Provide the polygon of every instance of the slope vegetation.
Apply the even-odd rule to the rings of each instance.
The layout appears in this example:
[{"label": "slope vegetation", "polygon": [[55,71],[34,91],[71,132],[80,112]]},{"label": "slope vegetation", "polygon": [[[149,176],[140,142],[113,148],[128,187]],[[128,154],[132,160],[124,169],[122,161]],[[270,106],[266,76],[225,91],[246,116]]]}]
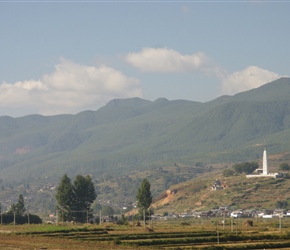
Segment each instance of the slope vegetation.
[{"label": "slope vegetation", "polygon": [[96,176],[101,176],[108,174],[115,176],[125,175],[130,172],[156,168],[162,166],[172,165],[176,162],[193,166],[199,161],[210,163],[243,161],[257,158],[265,146],[270,154],[290,149],[290,78],[281,78],[262,87],[232,96],[224,96],[210,102],[202,103],[181,100],[171,101],[164,99],[159,99],[153,102],[136,98],[121,100],[113,100],[103,107],[96,111],[85,111],[75,115],[63,115],[47,117],[38,115],[31,115],[18,118],[0,117],[0,173],[7,180],[16,180],[36,178],[40,176],[59,177],[65,173],[70,175],[81,174],[92,174]]}]

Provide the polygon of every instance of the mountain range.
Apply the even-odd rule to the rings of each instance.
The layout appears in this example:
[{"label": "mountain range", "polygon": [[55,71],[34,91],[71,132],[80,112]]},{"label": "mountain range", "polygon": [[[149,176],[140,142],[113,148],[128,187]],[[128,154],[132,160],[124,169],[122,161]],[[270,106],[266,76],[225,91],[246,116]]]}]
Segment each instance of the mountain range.
[{"label": "mountain range", "polygon": [[60,115],[52,116],[32,115],[16,118],[5,116],[0,117],[0,174],[5,180],[18,181],[31,178],[36,178],[45,176],[59,178],[65,173],[69,175],[84,174],[122,176],[134,171],[142,171],[177,163],[194,166],[199,162],[213,163],[246,161],[260,158],[263,150],[266,146],[269,155],[283,151],[290,151],[290,78],[281,78],[257,88],[231,96],[222,96],[214,100],[205,103],[181,100],[170,101],[164,98],[151,101],[136,98],[112,100],[96,111],[86,111],[73,115]]}]

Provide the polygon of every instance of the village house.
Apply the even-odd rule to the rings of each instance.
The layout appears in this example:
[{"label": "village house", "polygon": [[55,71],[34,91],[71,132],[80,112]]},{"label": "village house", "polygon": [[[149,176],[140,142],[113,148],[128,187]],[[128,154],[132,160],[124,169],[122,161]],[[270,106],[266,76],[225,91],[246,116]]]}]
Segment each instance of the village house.
[{"label": "village house", "polygon": [[210,189],[215,191],[224,189],[224,185],[221,185],[223,184],[219,181],[221,180],[215,180],[212,186],[210,187],[213,189]]}]

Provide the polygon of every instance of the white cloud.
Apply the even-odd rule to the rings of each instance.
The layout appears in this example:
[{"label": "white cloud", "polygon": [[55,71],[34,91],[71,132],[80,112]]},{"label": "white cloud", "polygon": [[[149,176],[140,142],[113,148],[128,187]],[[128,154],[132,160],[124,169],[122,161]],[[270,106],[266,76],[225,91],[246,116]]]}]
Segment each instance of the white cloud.
[{"label": "white cloud", "polygon": [[163,48],[143,48],[141,52],[128,54],[125,58],[128,63],[140,70],[146,72],[180,73],[189,72],[200,72],[205,75],[209,76],[213,76],[218,78],[222,78],[228,73],[213,60],[202,52],[200,52],[190,55],[183,55],[176,51],[171,49]]},{"label": "white cloud", "polygon": [[126,98],[138,96],[140,97],[142,93],[138,79],[125,76],[123,73],[107,66],[102,66],[98,67],[81,65],[62,59],[60,63],[55,68],[53,73],[45,75],[39,80],[31,80],[13,83],[4,83],[0,84],[0,107],[18,108],[32,107],[40,114],[50,115],[64,113],[75,113],[87,109],[96,109],[110,100],[114,98]]},{"label": "white cloud", "polygon": [[209,59],[201,52],[191,55],[183,55],[176,51],[171,49],[163,48],[143,48],[141,52],[137,53],[131,53],[127,55],[125,59],[128,63],[142,71],[151,72],[187,72],[201,70],[209,63]]},{"label": "white cloud", "polygon": [[199,72],[207,76],[211,76],[215,77],[220,81],[221,87],[221,94],[233,95],[233,94],[255,88],[282,77],[275,73],[255,66],[250,66],[243,70],[232,73],[229,73],[212,59],[203,53],[199,52],[191,55],[183,55],[174,50],[166,48],[143,48],[140,52],[128,54],[125,58],[128,63],[140,70],[146,72]]},{"label": "white cloud", "polygon": [[201,52],[191,55],[183,55],[174,50],[165,48],[143,48],[139,53],[131,53],[126,56],[125,59],[128,63],[142,71],[147,72],[181,73],[186,72],[199,72],[208,76],[214,76],[220,81],[221,87],[221,95],[232,95],[244,91],[258,87],[281,77],[281,76],[273,72],[254,66],[250,66],[243,70],[235,72],[231,74],[229,73],[219,65],[212,59]]},{"label": "white cloud", "polygon": [[250,66],[245,69],[240,71],[235,72],[226,76],[222,78],[222,94],[232,95],[237,93],[240,92],[245,91],[262,86],[262,85],[282,77],[277,74],[273,72],[260,68],[256,66]]}]

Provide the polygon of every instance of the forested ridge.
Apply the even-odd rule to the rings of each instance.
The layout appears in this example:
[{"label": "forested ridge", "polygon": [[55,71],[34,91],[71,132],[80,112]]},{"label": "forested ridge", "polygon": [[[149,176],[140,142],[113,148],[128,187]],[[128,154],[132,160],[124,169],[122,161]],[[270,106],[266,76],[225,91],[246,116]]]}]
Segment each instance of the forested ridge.
[{"label": "forested ridge", "polygon": [[[103,107],[95,111],[86,111],[73,115],[65,115],[50,116],[32,115],[16,118],[4,116],[0,117],[0,173],[2,177],[1,185],[6,194],[13,193],[13,187],[20,186],[23,191],[32,189],[39,190],[42,183],[57,183],[62,175],[66,174],[72,178],[78,174],[92,176],[93,180],[103,185],[96,185],[99,193],[106,193],[108,197],[116,197],[116,190],[121,190],[123,186],[126,194],[119,199],[135,196],[127,187],[138,187],[142,178],[147,176],[146,171],[160,179],[152,186],[152,194],[167,188],[172,185],[195,177],[196,173],[209,171],[211,164],[250,161],[260,159],[262,151],[266,147],[269,155],[290,150],[290,78],[282,78],[258,88],[231,96],[222,96],[209,102],[204,103],[181,100],[170,101],[164,98],[151,101],[135,98],[113,100]],[[174,166],[174,171],[166,171],[167,166]],[[42,200],[47,200],[45,192],[41,194]],[[139,176],[135,173],[145,173]],[[54,206],[47,203],[47,207]],[[154,189],[158,185],[158,190]]]},{"label": "forested ridge", "polygon": [[137,98],[121,100],[113,100],[103,107],[96,111],[85,111],[75,115],[61,115],[48,117],[39,115],[31,115],[18,118],[0,117],[0,174],[11,180],[28,177],[49,176],[55,175],[60,176],[66,173],[73,174],[84,174],[92,172],[96,174],[119,174],[125,171],[150,169],[159,166],[164,166],[176,162],[193,165],[198,161],[216,162],[249,160],[255,158],[262,148],[266,146],[269,153],[275,153],[290,148],[289,138],[290,120],[290,78],[282,78],[256,89],[241,93],[231,97],[225,96],[206,103],[179,100],[171,101],[161,98],[153,102]]}]

